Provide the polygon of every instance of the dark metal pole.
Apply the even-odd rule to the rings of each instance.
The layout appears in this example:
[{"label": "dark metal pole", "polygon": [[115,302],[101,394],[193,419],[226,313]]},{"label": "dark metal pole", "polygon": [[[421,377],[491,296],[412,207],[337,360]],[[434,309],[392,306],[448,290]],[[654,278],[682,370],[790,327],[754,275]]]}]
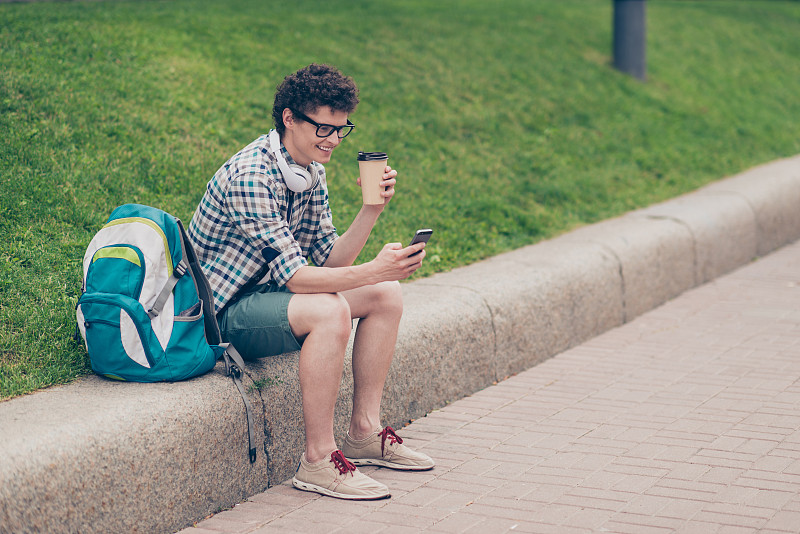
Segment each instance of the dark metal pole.
[{"label": "dark metal pole", "polygon": [[614,0],[613,29],[613,45],[614,67],[641,80],[646,80],[646,62],[645,58],[646,40],[646,29],[645,0]]}]

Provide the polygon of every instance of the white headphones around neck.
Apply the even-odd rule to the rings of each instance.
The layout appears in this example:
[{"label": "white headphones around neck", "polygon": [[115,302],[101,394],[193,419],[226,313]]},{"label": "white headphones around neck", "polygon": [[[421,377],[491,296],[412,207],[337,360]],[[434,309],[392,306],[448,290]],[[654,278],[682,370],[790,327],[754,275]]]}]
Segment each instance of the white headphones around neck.
[{"label": "white headphones around neck", "polygon": [[295,164],[288,164],[281,151],[281,146],[280,137],[277,131],[273,129],[269,135],[269,150],[276,158],[280,170],[287,187],[294,192],[300,193],[311,189],[315,184],[315,180],[307,169]]}]

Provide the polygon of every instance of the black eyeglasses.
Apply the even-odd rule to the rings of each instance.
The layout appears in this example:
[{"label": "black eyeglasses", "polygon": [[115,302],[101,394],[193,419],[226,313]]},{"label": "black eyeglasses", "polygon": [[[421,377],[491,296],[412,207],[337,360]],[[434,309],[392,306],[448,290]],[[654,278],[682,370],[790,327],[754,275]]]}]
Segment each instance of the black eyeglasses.
[{"label": "black eyeglasses", "polygon": [[315,126],[316,128],[316,136],[322,138],[328,137],[336,131],[338,138],[342,139],[349,135],[355,126],[348,119],[346,125],[338,126],[327,124],[322,124],[315,121],[302,113],[301,113],[290,108],[290,110],[294,116]]}]

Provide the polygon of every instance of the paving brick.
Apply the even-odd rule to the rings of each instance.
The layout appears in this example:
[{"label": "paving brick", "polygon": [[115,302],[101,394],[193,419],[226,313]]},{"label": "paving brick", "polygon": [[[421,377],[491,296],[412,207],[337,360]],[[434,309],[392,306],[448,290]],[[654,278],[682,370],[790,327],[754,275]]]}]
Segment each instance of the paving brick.
[{"label": "paving brick", "polygon": [[532,516],[534,520],[541,523],[556,525],[564,525],[569,519],[583,510],[582,506],[577,506],[561,504],[551,504]]},{"label": "paving brick", "polygon": [[427,529],[434,532],[457,533],[461,533],[465,532],[469,529],[483,523],[485,519],[484,515],[477,514],[473,514],[466,512],[461,512],[456,514],[452,514],[435,523]]},{"label": "paving brick", "polygon": [[[478,505],[483,506],[487,506],[527,512],[531,513],[540,511],[544,508],[543,504],[535,501],[522,499],[513,497],[502,497],[493,493],[479,498],[468,505],[470,510],[475,510],[474,506]],[[505,517],[505,515],[498,515],[500,516]]]},{"label": "paving brick", "polygon": [[627,512],[621,512],[614,515],[609,523],[620,525],[629,525],[641,528],[643,533],[653,529],[664,529],[675,530],[683,526],[685,521],[674,518],[662,517],[644,514],[638,514]]},{"label": "paving brick", "polygon": [[778,511],[764,526],[763,524],[764,529],[771,529],[788,532],[797,532],[800,525],[800,512],[794,511]]},{"label": "paving brick", "polygon": [[[608,440],[587,438],[582,437],[575,440],[571,438],[566,438],[569,443],[562,445],[561,449],[567,451],[587,452],[587,453],[607,455],[614,457],[618,457],[623,455],[637,445],[637,442],[629,441]],[[537,445],[544,446],[548,443],[544,440]]]},{"label": "paving brick", "polygon": [[677,499],[684,499],[711,502],[714,497],[713,493],[706,492],[683,488],[675,488],[656,485],[652,488],[646,491],[646,494],[661,496]]},{"label": "paving brick", "polygon": [[568,493],[563,495],[555,501],[558,504],[585,508],[586,509],[591,509],[613,511],[619,511],[626,505],[626,501],[613,498],[598,496],[577,495],[572,493]]},{"label": "paving brick", "polygon": [[254,523],[242,520],[235,519],[236,516],[225,516],[218,514],[198,524],[202,529],[227,534],[244,534],[249,532],[259,525]]},{"label": "paving brick", "polygon": [[763,507],[775,510],[785,508],[797,494],[786,491],[758,490],[756,495],[747,501],[747,504],[756,507]]},{"label": "paving brick", "polygon": [[758,459],[756,455],[708,449],[703,449],[695,455],[687,460],[697,463],[702,463],[710,466],[719,467],[726,467],[740,469],[747,469],[751,467],[754,462]]},{"label": "paving brick", "polygon": [[436,499],[422,505],[428,507],[441,511],[452,513],[458,512],[467,507],[475,503],[482,496],[478,496],[469,493],[457,492],[452,491],[440,494]]},{"label": "paving brick", "polygon": [[[320,524],[303,519],[293,517],[289,518],[284,517],[273,521],[261,527],[251,531],[250,534],[266,534],[283,533],[310,534],[319,534],[320,530]],[[330,525],[327,529],[328,532],[335,532],[338,528]]]},{"label": "paving brick", "polygon": [[743,469],[739,469],[724,467],[712,467],[702,475],[696,479],[699,482],[705,482],[725,484],[729,484],[735,481],[744,471]]},{"label": "paving brick", "polygon": [[637,495],[630,498],[629,502],[620,510],[628,513],[640,515],[655,515],[671,503],[675,501],[667,497],[648,495]]},{"label": "paving brick", "polygon": [[425,487],[421,487],[413,491],[393,500],[403,504],[415,506],[423,506],[436,500],[447,493],[435,488]]},{"label": "paving brick", "polygon": [[367,508],[360,513],[352,511],[345,513],[316,510],[312,510],[306,507],[294,511],[290,514],[277,519],[279,520],[288,517],[314,523],[326,525],[331,529],[334,527],[341,526],[349,523],[358,517],[365,517],[369,514],[371,509]]},{"label": "paving brick", "polygon": [[683,462],[687,461],[696,455],[699,449],[695,447],[672,445],[674,446],[669,446],[659,452],[653,457],[654,459],[672,461]]},{"label": "paving brick", "polygon": [[435,522],[440,520],[452,514],[452,510],[431,506],[416,506],[392,500],[386,500],[384,506],[370,513],[369,515],[379,512],[403,516],[414,516],[423,517],[427,519],[431,519]]},{"label": "paving brick", "polygon": [[543,485],[560,486],[568,488],[577,486],[584,477],[576,476],[572,473],[564,473],[560,474],[554,473],[546,473],[535,470],[526,473],[518,478],[522,481],[530,482]]},{"label": "paving brick", "polygon": [[427,517],[422,515],[416,514],[411,515],[407,513],[396,512],[391,512],[384,509],[381,509],[362,516],[362,520],[370,522],[391,525],[393,531],[396,525],[410,528],[423,529],[432,525],[438,520],[434,517]]},{"label": "paving brick", "polygon": [[301,506],[311,501],[321,498],[319,495],[307,492],[299,491],[288,485],[274,486],[269,491],[255,495],[249,498],[248,501],[284,507],[287,511]]},{"label": "paving brick", "polygon": [[693,518],[699,521],[704,521],[720,525],[725,525],[745,527],[759,529],[763,527],[767,523],[767,519],[741,515],[733,515],[726,513],[702,510]]},{"label": "paving brick", "polygon": [[636,524],[624,523],[617,521],[609,521],[601,527],[602,531],[608,531],[620,534],[665,534],[675,532],[673,528],[657,526]]},{"label": "paving brick", "polygon": [[358,534],[373,534],[379,532],[393,532],[393,526],[382,523],[369,521],[362,518],[358,518],[351,522],[343,525],[341,527],[329,530],[326,529],[317,524],[317,529],[314,534],[319,534],[324,531],[333,534],[343,534],[347,533]]},{"label": "paving brick", "polygon": [[523,498],[527,500],[550,504],[554,502],[571,489],[574,485],[559,485],[535,482],[537,483],[533,483],[534,489],[525,494]]},{"label": "paving brick", "polygon": [[590,450],[586,450],[580,460],[578,460],[571,468],[577,472],[587,472],[591,473],[596,471],[602,469],[614,460],[614,456],[609,454],[599,453]]},{"label": "paving brick", "polygon": [[660,477],[665,476],[673,470],[678,463],[644,458],[635,458],[624,456],[620,456],[605,468],[609,471],[620,473]]},{"label": "paving brick", "polygon": [[717,534],[722,526],[714,523],[702,521],[695,521],[693,520],[688,522],[675,531],[678,534]]},{"label": "paving brick", "polygon": [[703,508],[707,503],[701,501],[697,501],[681,499],[670,499],[666,506],[659,511],[658,515],[662,517],[680,519],[687,521],[693,519]]},{"label": "paving brick", "polygon": [[795,511],[800,512],[800,494],[796,494],[792,496],[791,501],[782,506],[782,510],[789,511]]},{"label": "paving brick", "polygon": [[541,462],[536,465],[541,468],[549,468],[568,469],[585,458],[585,455],[579,452],[556,452],[555,454],[541,461]]},{"label": "paving brick", "polygon": [[489,517],[516,520],[530,520],[536,504],[531,502],[531,509],[522,509],[483,504],[479,501],[466,508],[469,513],[482,515],[485,517]]},{"label": "paving brick", "polygon": [[614,511],[595,509],[583,509],[568,517],[562,524],[562,526],[580,528],[595,532],[604,524],[608,522],[611,516],[615,514]]},{"label": "paving brick", "polygon": [[455,491],[474,494],[472,495],[479,496],[485,494],[500,486],[500,481],[497,481],[497,485],[496,487],[484,486],[474,486],[468,485],[461,481],[439,478],[437,478],[425,484],[425,487],[445,491]]},{"label": "paving brick", "polygon": [[706,465],[693,463],[676,463],[672,469],[668,473],[664,475],[664,478],[682,480],[697,480],[699,479],[712,468]]},{"label": "paving brick", "polygon": [[715,501],[721,503],[726,503],[744,505],[757,496],[760,490],[752,487],[741,486],[737,483],[729,486],[720,491],[715,497]]},{"label": "paving brick", "polygon": [[653,486],[659,481],[661,477],[640,475],[627,475],[625,478],[613,486],[613,489],[622,492],[641,494]]},{"label": "paving brick", "polygon": [[717,531],[717,534],[754,534],[761,531],[759,529],[748,527],[725,525],[721,525]]},{"label": "paving brick", "polygon": [[490,460],[479,458],[474,458],[463,463],[450,472],[461,474],[470,475],[481,475],[491,470],[499,465],[500,461],[498,460]]}]

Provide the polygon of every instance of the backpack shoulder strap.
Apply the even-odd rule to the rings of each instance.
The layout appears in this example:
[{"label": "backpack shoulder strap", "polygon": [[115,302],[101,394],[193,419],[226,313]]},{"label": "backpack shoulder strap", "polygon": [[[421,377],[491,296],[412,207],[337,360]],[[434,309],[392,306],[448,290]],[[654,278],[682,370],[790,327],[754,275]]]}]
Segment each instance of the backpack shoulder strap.
[{"label": "backpack shoulder strap", "polygon": [[225,349],[222,355],[226,369],[226,374],[232,378],[241,395],[245,405],[246,415],[248,427],[249,453],[250,463],[254,463],[256,459],[256,440],[253,421],[252,408],[241,381],[241,377],[244,367],[244,360],[232,344],[227,343],[223,343],[219,345]]},{"label": "backpack shoulder strap", "polygon": [[221,335],[218,323],[216,317],[216,313],[211,289],[208,281],[200,265],[192,244],[180,219],[175,218],[180,231],[183,248],[183,259],[188,265],[188,267],[196,283],[198,294],[203,306],[206,338],[209,344],[218,345],[221,343]]},{"label": "backpack shoulder strap", "polygon": [[151,309],[147,311],[147,315],[152,319],[158,316],[161,312],[165,304],[173,290],[182,276],[186,274],[187,270],[187,266],[181,261],[179,264],[175,266],[171,275],[163,287]]}]

